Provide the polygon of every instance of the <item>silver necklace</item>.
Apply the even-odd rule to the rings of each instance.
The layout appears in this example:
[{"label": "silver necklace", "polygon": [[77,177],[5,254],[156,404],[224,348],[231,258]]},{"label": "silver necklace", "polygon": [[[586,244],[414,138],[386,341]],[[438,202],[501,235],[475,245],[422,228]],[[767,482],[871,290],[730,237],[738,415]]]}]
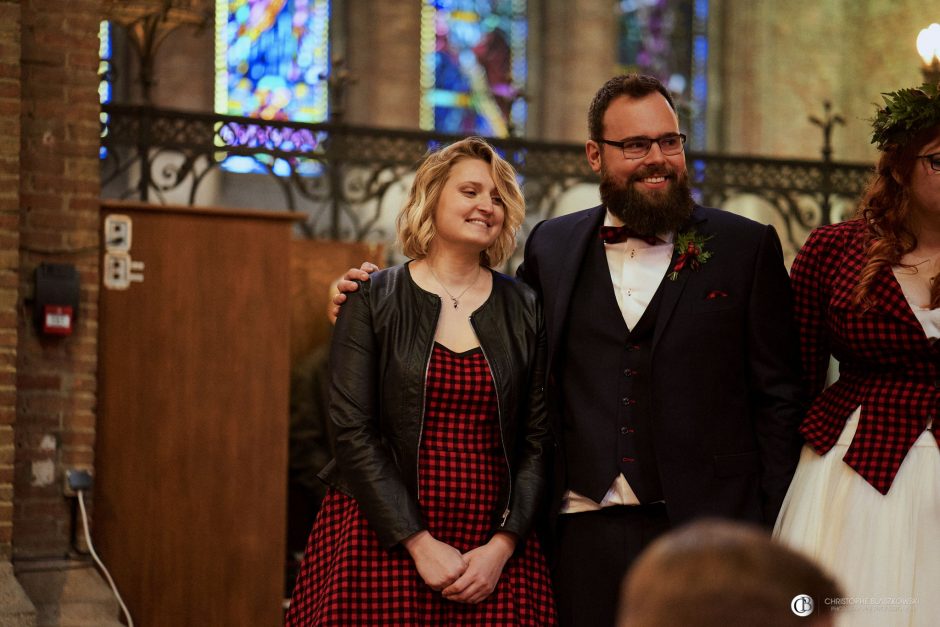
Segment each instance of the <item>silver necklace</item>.
[{"label": "silver necklace", "polygon": [[477,266],[478,271],[473,281],[456,296],[451,293],[439,278],[434,271],[432,265],[428,261],[427,266],[432,275],[445,292],[452,302],[454,309],[457,309],[459,305],[459,299],[472,287],[476,284],[482,271],[481,266]]}]

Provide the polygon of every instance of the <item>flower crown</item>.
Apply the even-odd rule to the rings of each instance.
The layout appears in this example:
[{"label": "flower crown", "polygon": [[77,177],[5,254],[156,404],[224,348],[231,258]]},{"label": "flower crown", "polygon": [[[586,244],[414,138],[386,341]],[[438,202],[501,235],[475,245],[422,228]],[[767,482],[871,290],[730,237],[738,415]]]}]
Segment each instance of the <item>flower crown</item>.
[{"label": "flower crown", "polygon": [[902,146],[908,143],[920,132],[940,125],[940,85],[926,83],[919,88],[908,88],[889,93],[882,93],[885,104],[884,108],[880,108],[872,122],[874,130],[871,143],[876,145],[879,150],[885,150],[888,145]]}]

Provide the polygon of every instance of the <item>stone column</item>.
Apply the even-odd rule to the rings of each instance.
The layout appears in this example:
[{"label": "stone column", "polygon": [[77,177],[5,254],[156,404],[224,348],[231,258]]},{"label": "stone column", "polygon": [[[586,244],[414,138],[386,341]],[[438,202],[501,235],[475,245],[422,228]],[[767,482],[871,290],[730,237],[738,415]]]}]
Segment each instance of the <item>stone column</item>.
[{"label": "stone column", "polygon": [[355,83],[346,85],[346,110],[345,121],[351,124],[394,128],[419,129],[420,85],[421,2],[389,2],[385,0],[339,0],[334,3],[335,20],[332,25],[342,30],[333,34],[334,53],[344,57]]},{"label": "stone column", "polygon": [[616,72],[616,49],[617,23],[614,2],[599,2],[595,0],[543,0],[541,17],[542,29],[540,38],[542,77],[535,96],[541,103],[536,136],[547,140],[581,142],[587,140],[587,113],[590,102],[598,88]]}]

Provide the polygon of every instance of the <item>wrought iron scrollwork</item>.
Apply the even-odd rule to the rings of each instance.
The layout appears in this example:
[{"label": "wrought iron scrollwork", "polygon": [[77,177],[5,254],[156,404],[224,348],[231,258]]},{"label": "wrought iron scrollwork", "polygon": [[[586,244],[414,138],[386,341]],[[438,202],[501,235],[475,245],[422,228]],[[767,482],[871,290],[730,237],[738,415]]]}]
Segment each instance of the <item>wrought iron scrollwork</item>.
[{"label": "wrought iron scrollwork", "polygon": [[[211,192],[202,193],[209,179],[223,176],[226,186],[250,185],[242,178],[222,171],[221,164],[231,156],[251,159],[266,178],[272,179],[279,194],[265,196],[266,209],[301,211],[309,217],[299,228],[304,236],[391,242],[390,217],[399,209],[390,200],[402,194],[418,163],[430,148],[456,140],[456,136],[425,132],[375,128],[333,123],[311,124],[167,110],[143,106],[104,105],[102,144],[107,150],[102,169],[104,195],[164,203],[170,194],[190,204],[218,204]],[[808,160],[785,160],[700,153],[687,154],[692,189],[701,203],[723,207],[742,197],[757,197],[781,231],[785,246],[795,251],[813,226],[844,218],[864,189],[872,170],[870,165]],[[596,176],[586,164],[582,145],[531,141],[515,138],[490,140],[520,174],[529,212],[521,233],[523,239],[538,221],[581,207],[570,207],[569,192],[582,185],[596,186]],[[840,215],[830,216],[831,208],[841,209]]]}]

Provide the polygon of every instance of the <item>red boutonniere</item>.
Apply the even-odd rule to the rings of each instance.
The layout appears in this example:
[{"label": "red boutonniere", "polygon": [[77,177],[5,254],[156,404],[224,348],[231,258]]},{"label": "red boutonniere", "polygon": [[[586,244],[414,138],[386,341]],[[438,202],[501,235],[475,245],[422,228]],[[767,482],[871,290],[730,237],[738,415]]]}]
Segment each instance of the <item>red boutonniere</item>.
[{"label": "red boutonniere", "polygon": [[696,231],[690,230],[679,233],[676,243],[676,249],[679,255],[668,276],[671,281],[678,280],[679,272],[688,267],[694,271],[698,269],[709,260],[712,253],[706,250],[704,244],[714,236],[704,237]]}]

